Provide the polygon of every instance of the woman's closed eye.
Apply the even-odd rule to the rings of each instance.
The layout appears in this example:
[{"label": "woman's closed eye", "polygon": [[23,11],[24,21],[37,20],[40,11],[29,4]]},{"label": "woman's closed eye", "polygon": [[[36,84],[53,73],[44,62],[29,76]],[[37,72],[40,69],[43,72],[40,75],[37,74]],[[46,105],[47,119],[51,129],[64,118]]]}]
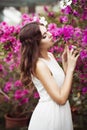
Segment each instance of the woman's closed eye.
[{"label": "woman's closed eye", "polygon": [[43,33],[42,38],[43,39],[45,39],[47,36],[47,31]]},{"label": "woman's closed eye", "polygon": [[42,39],[45,39],[46,37],[46,35],[44,35],[43,34]]}]

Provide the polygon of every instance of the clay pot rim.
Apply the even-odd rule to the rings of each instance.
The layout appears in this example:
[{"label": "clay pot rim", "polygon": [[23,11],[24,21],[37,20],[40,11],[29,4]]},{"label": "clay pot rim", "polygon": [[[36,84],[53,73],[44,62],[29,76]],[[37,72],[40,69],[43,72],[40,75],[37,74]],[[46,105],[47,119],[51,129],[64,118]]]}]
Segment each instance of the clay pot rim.
[{"label": "clay pot rim", "polygon": [[10,120],[10,119],[13,120],[22,120],[30,118],[26,116],[24,117],[11,117],[7,115],[9,114],[5,114],[4,117]]}]

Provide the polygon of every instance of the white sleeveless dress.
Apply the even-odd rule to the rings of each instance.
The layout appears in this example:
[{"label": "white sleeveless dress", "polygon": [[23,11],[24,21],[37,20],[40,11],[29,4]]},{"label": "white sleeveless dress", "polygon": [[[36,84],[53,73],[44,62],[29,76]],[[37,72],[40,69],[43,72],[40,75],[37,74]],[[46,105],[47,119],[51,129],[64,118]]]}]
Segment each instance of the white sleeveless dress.
[{"label": "white sleeveless dress", "polygon": [[[68,100],[64,105],[60,105],[58,104],[54,101],[53,100],[49,95],[42,84],[36,77],[32,77],[33,82],[40,96],[39,102],[38,103],[32,115],[29,125],[28,130],[73,130],[73,126],[71,112],[69,102]],[[49,55],[50,56],[50,60],[49,61],[45,60],[42,58],[39,59],[42,60],[49,68],[58,85],[58,87],[61,87],[64,81],[65,76],[63,71],[61,67],[59,65],[56,60]],[[44,74],[44,69],[43,72]]]}]

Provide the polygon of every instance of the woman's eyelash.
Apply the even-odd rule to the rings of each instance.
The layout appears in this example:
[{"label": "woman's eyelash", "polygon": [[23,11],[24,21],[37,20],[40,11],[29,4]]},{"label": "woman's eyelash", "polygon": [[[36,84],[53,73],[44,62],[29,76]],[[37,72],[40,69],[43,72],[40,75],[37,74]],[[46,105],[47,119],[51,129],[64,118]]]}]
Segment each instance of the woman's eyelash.
[{"label": "woman's eyelash", "polygon": [[46,35],[45,35],[41,38],[45,39],[46,37]]}]

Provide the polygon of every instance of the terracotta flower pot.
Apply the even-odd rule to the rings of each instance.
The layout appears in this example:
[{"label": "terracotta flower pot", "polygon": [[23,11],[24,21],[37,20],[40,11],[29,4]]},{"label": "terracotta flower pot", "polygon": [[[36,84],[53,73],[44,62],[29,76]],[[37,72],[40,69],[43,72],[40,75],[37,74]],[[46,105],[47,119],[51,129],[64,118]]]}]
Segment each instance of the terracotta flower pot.
[{"label": "terracotta flower pot", "polygon": [[9,117],[6,113],[5,118],[5,127],[8,128],[22,127],[27,127],[29,123],[30,117],[25,117],[17,118]]}]

